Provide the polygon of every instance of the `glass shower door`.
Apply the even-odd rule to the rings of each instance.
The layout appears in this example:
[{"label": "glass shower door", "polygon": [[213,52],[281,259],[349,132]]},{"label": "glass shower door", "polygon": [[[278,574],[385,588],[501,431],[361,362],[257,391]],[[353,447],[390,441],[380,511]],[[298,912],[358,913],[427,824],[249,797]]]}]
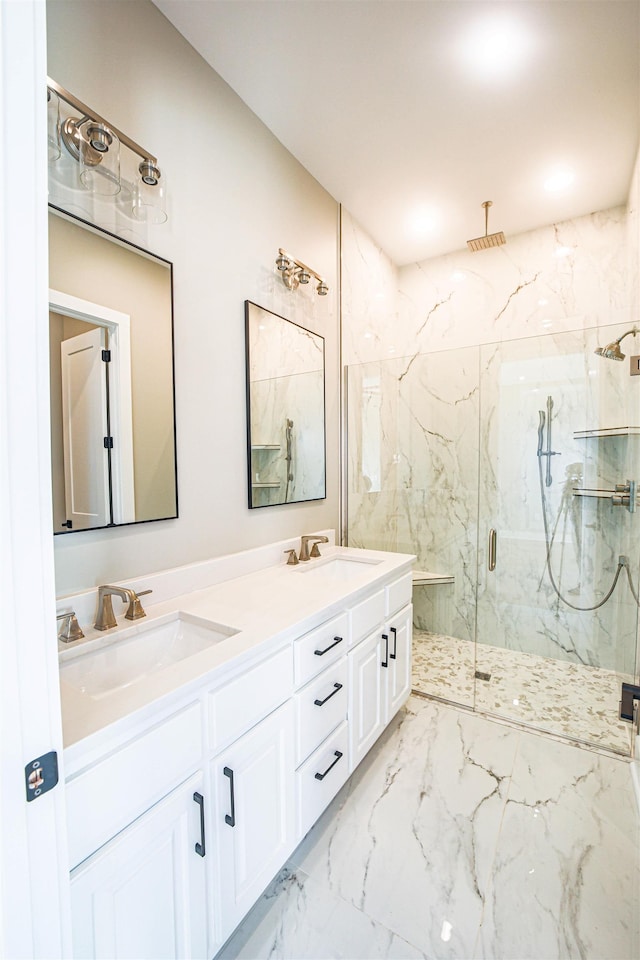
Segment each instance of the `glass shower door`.
[{"label": "glass shower door", "polygon": [[349,545],[415,554],[413,688],[419,692],[469,706],[473,706],[475,654],[479,388],[477,346],[348,367],[348,513],[347,532]]},{"label": "glass shower door", "polygon": [[[622,681],[634,682],[638,612],[628,581],[627,570],[637,591],[640,556],[640,513],[612,503],[616,485],[640,476],[640,439],[629,427],[638,426],[638,379],[629,377],[629,366],[596,357],[597,330],[587,330],[487,345],[480,350],[480,450],[477,629],[476,638],[475,709],[628,755],[631,727],[617,718]],[[608,340],[622,332],[610,327]],[[617,574],[617,584],[606,600]]]}]

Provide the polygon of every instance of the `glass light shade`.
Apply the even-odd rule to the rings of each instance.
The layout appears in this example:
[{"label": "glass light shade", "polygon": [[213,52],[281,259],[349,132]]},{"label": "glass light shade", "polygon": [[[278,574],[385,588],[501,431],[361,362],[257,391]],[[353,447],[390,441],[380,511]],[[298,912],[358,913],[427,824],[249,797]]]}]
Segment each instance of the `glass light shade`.
[{"label": "glass light shade", "polygon": [[47,89],[47,132],[48,154],[48,163],[54,163],[61,155],[60,136],[60,108],[59,99],[57,95],[54,91]]},{"label": "glass light shade", "polygon": [[147,160],[141,163],[139,167],[139,176],[135,182],[132,197],[132,215],[136,220],[150,224],[160,224],[166,222],[167,218],[166,205],[166,180],[156,165]]},{"label": "glass light shade", "polygon": [[98,196],[116,196],[121,190],[120,174],[120,143],[116,134],[104,125],[92,122],[81,125],[80,130],[79,150],[80,180],[86,189]]}]

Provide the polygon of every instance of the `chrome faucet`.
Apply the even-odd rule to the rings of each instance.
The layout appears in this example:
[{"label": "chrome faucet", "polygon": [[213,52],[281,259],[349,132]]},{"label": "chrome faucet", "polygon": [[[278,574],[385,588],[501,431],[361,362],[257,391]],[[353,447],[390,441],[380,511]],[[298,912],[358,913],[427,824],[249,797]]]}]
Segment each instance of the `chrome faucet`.
[{"label": "chrome faucet", "polygon": [[[307,561],[311,558],[316,558],[321,556],[318,545],[320,543],[328,543],[328,537],[324,536],[308,535],[303,535],[301,538],[301,546],[299,556],[299,561]],[[310,552],[309,550],[309,543],[313,544]]]},{"label": "chrome faucet", "polygon": [[133,589],[111,585],[100,585],[98,591],[98,609],[94,627],[99,630],[107,630],[117,625],[117,621],[113,610],[111,597],[115,595],[120,597],[124,602],[128,602],[128,607],[124,617],[129,620],[136,620],[146,616],[139,597],[151,593],[151,590],[141,591],[138,595]]}]

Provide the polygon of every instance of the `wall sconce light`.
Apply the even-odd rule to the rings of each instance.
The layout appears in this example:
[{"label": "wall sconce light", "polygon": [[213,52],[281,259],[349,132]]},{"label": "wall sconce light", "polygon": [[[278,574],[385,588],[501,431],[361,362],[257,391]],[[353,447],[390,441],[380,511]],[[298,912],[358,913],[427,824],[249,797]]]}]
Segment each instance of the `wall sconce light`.
[{"label": "wall sconce light", "polygon": [[59,158],[61,153],[60,144],[59,98],[56,93],[48,89],[47,92],[47,133],[48,155],[48,162],[54,162]]},{"label": "wall sconce light", "polygon": [[281,272],[283,282],[288,289],[293,291],[301,284],[305,285],[309,283],[313,277],[317,281],[316,292],[319,296],[325,296],[329,293],[329,288],[325,280],[311,268],[287,254],[281,247],[278,256],[276,259],[276,267]]},{"label": "wall sconce light", "polygon": [[[79,164],[79,178],[82,185],[94,195],[102,197],[115,197],[120,193],[122,185],[120,171],[120,148],[121,144],[141,158],[138,170],[139,176],[132,188],[131,215],[136,219],[150,223],[162,223],[167,220],[165,184],[156,158],[81,101],[50,78],[46,78],[49,115],[49,158],[52,163],[61,155],[60,144],[64,146],[67,154]],[[61,122],[59,116],[59,103],[60,99],[77,110],[81,116],[69,116]],[[52,119],[54,100],[58,105],[57,120]],[[54,123],[57,127],[56,135],[51,134]],[[51,145],[58,143],[57,155]]]}]

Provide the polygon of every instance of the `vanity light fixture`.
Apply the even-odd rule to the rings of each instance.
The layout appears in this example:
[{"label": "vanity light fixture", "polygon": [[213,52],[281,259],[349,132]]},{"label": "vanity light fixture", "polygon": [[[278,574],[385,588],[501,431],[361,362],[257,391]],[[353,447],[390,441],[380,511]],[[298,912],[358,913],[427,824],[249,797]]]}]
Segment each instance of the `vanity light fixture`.
[{"label": "vanity light fixture", "polygon": [[[141,158],[138,168],[138,176],[133,186],[131,213],[134,218],[151,223],[161,223],[167,220],[165,186],[156,157],[123,133],[51,78],[47,78],[47,93],[50,120],[49,129],[50,161],[54,162],[61,153],[51,149],[51,144],[57,142],[63,145],[68,155],[78,162],[80,169],[79,178],[84,187],[97,196],[117,196],[121,191],[120,162],[120,144]],[[53,134],[55,104],[61,100],[76,110],[80,115],[67,117],[63,120],[57,119],[57,132]]]},{"label": "vanity light fixture", "polygon": [[279,248],[279,254],[275,261],[277,269],[281,272],[283,281],[289,290],[296,290],[300,284],[306,285],[311,282],[312,277],[317,282],[316,293],[320,296],[325,296],[329,293],[329,288],[325,280],[315,271],[300,261],[292,257],[281,248]]}]

